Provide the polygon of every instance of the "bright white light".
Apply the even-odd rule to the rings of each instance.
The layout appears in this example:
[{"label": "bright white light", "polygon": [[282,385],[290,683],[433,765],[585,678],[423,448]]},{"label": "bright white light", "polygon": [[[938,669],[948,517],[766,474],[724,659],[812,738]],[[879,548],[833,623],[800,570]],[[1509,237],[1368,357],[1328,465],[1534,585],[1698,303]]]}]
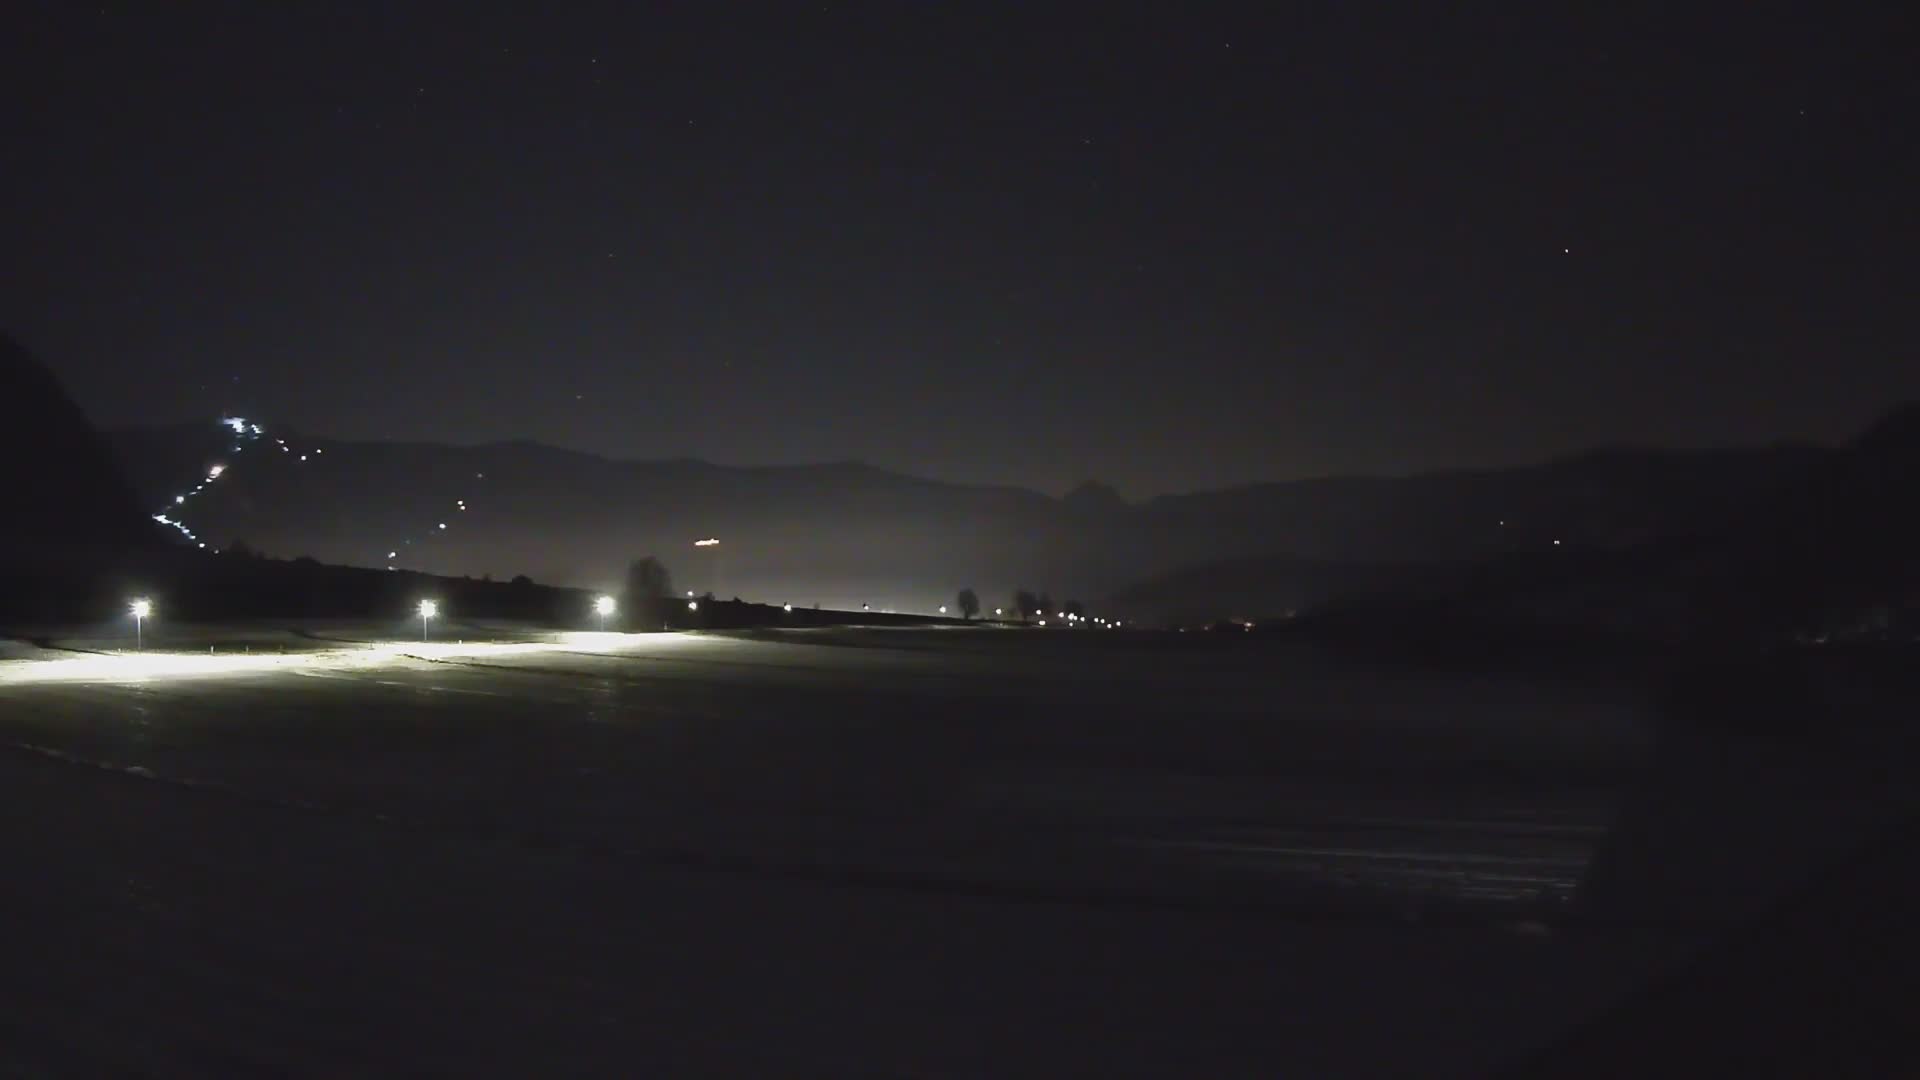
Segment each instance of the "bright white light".
[{"label": "bright white light", "polygon": [[783,606],[783,611],[790,613],[793,609],[792,604],[790,603],[784,603]]},{"label": "bright white light", "polygon": [[695,596],[694,590],[687,590],[686,596],[691,597]]},{"label": "bright white light", "polygon": [[719,543],[718,539],[710,537],[694,541],[694,546],[699,547],[706,547],[717,546]]},{"label": "bright white light", "polygon": [[440,530],[444,530],[448,527],[446,523],[442,522],[443,523],[439,523],[438,527]]},{"label": "bright white light", "polygon": [[938,613],[942,614],[946,614],[948,608],[944,605],[940,605],[938,609]]},{"label": "bright white light", "polygon": [[209,468],[208,477],[209,480],[216,479],[224,473],[226,466],[223,464],[215,464]]},{"label": "bright white light", "polygon": [[420,601],[417,609],[419,614],[422,618],[429,619],[437,616],[438,612],[437,604],[434,600],[428,599]]},{"label": "bright white light", "polygon": [[698,611],[698,605],[697,601],[689,601],[686,608],[690,611]]},{"label": "bright white light", "polygon": [[617,633],[570,632],[551,635],[547,640],[520,642],[378,642],[364,646],[308,652],[233,654],[134,653],[74,656],[55,660],[0,661],[0,685],[60,682],[137,682],[152,678],[207,678],[234,677],[288,670],[349,670],[405,666],[414,661],[468,657],[500,657],[589,649],[608,651],[638,647],[653,652],[697,641],[696,637],[669,634],[627,635]]},{"label": "bright white light", "polygon": [[1552,540],[1553,546],[1561,546],[1562,541],[1558,539]]},{"label": "bright white light", "polygon": [[144,619],[150,616],[153,607],[149,599],[141,598],[131,602],[129,606],[130,613],[137,619]]},{"label": "bright white light", "polygon": [[1048,622],[1043,618],[1038,620],[1038,626],[1045,626]]},{"label": "bright white light", "polygon": [[1003,609],[999,608],[995,608],[994,611],[995,616],[999,616],[1003,615]]},{"label": "bright white light", "polygon": [[183,504],[185,500],[185,495],[176,495],[174,500],[176,505]]},{"label": "bright white light", "polygon": [[610,596],[600,596],[595,600],[594,609],[597,614],[604,616],[613,614],[616,608],[616,603],[614,598]]},{"label": "bright white light", "polygon": [[390,559],[397,558],[397,551],[390,551],[388,557]]},{"label": "bright white light", "polygon": [[307,455],[303,454],[299,456],[299,461],[304,462],[307,460]]},{"label": "bright white light", "polygon": [[237,434],[245,433],[246,423],[243,419],[235,417],[236,418],[229,418],[226,422],[229,427]]}]

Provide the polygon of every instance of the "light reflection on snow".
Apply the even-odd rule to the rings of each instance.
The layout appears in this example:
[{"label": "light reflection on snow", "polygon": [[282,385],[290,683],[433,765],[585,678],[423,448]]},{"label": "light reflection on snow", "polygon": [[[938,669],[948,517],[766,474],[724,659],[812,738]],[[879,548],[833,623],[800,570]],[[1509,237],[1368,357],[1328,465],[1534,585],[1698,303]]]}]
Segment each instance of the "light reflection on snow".
[{"label": "light reflection on snow", "polygon": [[387,641],[300,652],[278,653],[255,652],[214,654],[152,651],[109,654],[90,654],[52,659],[0,661],[0,685],[64,682],[132,682],[161,678],[210,678],[305,670],[345,670],[404,665],[408,662],[498,658],[561,652],[596,652],[654,651],[691,638],[679,634],[599,632],[563,632],[538,641],[480,642],[447,642]]}]

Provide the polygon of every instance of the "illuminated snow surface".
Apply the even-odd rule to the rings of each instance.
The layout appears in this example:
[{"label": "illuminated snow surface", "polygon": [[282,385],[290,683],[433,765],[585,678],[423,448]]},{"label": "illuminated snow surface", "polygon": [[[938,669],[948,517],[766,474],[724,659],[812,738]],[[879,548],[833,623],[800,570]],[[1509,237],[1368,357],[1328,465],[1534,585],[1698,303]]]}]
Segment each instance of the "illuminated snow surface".
[{"label": "illuminated snow surface", "polygon": [[345,640],[367,631],[155,627],[176,651],[87,656],[16,646],[0,664],[4,842],[19,868],[3,901],[7,1061],[78,1072],[386,1071],[809,1075],[1480,1075],[1653,977],[1704,938],[1700,926],[1580,926],[1576,887],[1642,767],[1648,740],[1633,694],[1344,666],[1260,641],[1180,642],[1126,635],[850,630],[726,635],[547,634],[438,624],[470,640]]}]

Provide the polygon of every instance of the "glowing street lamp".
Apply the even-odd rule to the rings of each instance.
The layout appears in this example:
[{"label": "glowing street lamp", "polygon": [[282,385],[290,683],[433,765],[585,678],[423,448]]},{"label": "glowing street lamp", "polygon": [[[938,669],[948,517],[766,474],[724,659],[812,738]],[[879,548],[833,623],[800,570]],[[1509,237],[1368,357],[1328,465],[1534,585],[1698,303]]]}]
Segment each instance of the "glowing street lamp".
[{"label": "glowing street lamp", "polygon": [[438,607],[436,601],[429,599],[424,599],[419,602],[417,609],[422,623],[422,642],[428,641],[428,629],[430,620],[438,615]]},{"label": "glowing street lamp", "polygon": [[594,604],[594,609],[599,618],[601,632],[606,630],[606,619],[616,610],[616,602],[612,596],[603,595],[597,598]]},{"label": "glowing street lamp", "polygon": [[687,610],[691,612],[697,612],[699,606],[697,601],[689,601],[687,605]]},{"label": "glowing street lamp", "polygon": [[938,613],[944,615],[947,613],[947,609],[946,605],[940,605],[938,609]]},{"label": "glowing street lamp", "polygon": [[143,650],[143,621],[152,614],[152,604],[148,598],[139,598],[132,601],[129,606],[129,612],[134,617],[136,624],[136,650]]}]

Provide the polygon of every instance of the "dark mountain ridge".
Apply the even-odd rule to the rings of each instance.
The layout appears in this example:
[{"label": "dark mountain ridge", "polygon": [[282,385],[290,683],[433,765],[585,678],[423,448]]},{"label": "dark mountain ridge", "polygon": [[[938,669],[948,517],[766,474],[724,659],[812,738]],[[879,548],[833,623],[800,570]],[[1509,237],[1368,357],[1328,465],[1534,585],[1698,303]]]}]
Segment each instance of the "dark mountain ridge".
[{"label": "dark mountain ridge", "polygon": [[[269,552],[365,566],[393,565],[446,573],[511,576],[590,586],[611,585],[629,558],[659,554],[687,586],[766,600],[928,611],[971,584],[992,608],[1018,585],[1049,590],[1056,596],[1103,597],[1177,568],[1274,559],[1304,591],[1238,598],[1224,607],[1189,577],[1180,601],[1221,611],[1321,596],[1387,566],[1447,564],[1563,547],[1608,550],[1711,533],[1773,492],[1809,487],[1840,449],[1788,444],[1729,450],[1600,449],[1536,465],[1397,476],[1329,477],[1168,496],[1130,505],[1108,486],[1088,482],[1061,499],[1018,488],[947,484],[859,463],[742,467],[692,460],[620,461],[525,441],[469,446],[357,443],[269,431],[314,456],[272,450],[271,438],[235,455],[222,428],[209,424],[114,432],[110,440],[146,498],[159,506],[184,482],[230,456],[234,468],[190,509],[193,527],[217,545],[238,538]],[[1171,610],[1165,598],[1137,589],[1121,594],[1140,615]],[[718,548],[695,550],[693,539],[720,537]]]},{"label": "dark mountain ridge", "polygon": [[[1546,501],[1568,511],[1569,526],[1548,540],[1532,534],[1511,550],[1440,561],[1322,566],[1287,557],[1205,562],[1142,581],[1115,594],[1119,609],[1187,620],[1307,612],[1365,624],[1372,632],[1430,622],[1440,634],[1463,625],[1595,630],[1643,640],[1733,643],[1908,633],[1920,608],[1920,506],[1912,487],[1920,472],[1920,409],[1902,405],[1844,446],[1828,449],[1798,446],[1688,454],[1603,451],[1506,474],[1511,483],[1492,485],[1512,496],[1547,477],[1555,490]],[[1609,524],[1591,516],[1602,510],[1621,515]],[[1455,489],[1459,505],[1474,502],[1469,493]]]}]

